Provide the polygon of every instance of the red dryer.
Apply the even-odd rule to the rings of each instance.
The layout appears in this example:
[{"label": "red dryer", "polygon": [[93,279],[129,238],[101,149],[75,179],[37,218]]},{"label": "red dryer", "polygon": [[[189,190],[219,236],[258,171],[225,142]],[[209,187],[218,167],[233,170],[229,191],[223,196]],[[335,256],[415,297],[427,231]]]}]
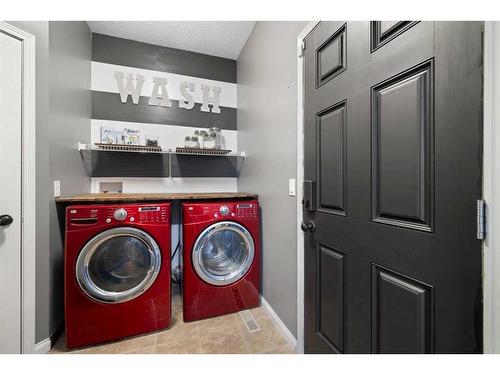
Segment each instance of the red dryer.
[{"label": "red dryer", "polygon": [[161,329],[167,328],[170,323],[171,314],[170,259],[170,203],[149,203],[147,204],[114,204],[69,206],[66,210],[65,267],[65,318],[67,347],[72,348],[95,344]]},{"label": "red dryer", "polygon": [[185,321],[192,321],[235,312],[241,310],[260,306],[260,218],[258,200],[245,201],[183,203],[183,247],[184,273],[183,296],[183,316]]}]

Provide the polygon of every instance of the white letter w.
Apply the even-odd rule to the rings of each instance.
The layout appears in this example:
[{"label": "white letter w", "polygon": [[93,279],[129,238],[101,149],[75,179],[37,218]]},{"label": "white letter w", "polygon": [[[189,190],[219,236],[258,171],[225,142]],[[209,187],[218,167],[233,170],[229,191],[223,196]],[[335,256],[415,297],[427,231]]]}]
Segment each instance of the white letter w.
[{"label": "white letter w", "polygon": [[128,97],[129,93],[132,97],[133,104],[138,104],[144,81],[144,76],[139,74],[135,75],[136,84],[134,88],[134,76],[131,72],[127,74],[127,78],[126,85],[124,85],[124,73],[122,72],[115,71],[114,74],[118,87],[120,95],[121,101],[126,104]]}]

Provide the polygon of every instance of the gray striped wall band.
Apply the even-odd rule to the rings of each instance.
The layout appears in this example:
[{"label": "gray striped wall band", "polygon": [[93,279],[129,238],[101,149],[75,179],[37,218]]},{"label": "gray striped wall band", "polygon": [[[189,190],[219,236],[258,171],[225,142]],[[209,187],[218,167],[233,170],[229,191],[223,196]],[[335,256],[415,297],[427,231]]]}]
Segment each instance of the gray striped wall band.
[{"label": "gray striped wall band", "polygon": [[[132,154],[125,152],[92,151],[81,154],[88,172],[91,177],[142,177],[146,178],[157,177],[169,177],[169,158],[167,154],[160,154],[136,153]],[[178,155],[172,155],[172,177],[188,177],[216,178],[237,177],[242,161],[237,156],[224,157],[224,158],[204,156]]]},{"label": "gray striped wall band", "polygon": [[215,126],[227,130],[237,130],[237,113],[236,108],[220,107],[222,113],[203,112],[200,110],[201,104],[196,103],[194,108],[189,110],[178,107],[178,101],[171,100],[173,106],[167,107],[148,105],[149,97],[140,97],[139,104],[133,104],[129,96],[127,103],[122,103],[118,93],[111,93],[96,91],[92,91],[92,119],[121,121],[158,124],[172,125],[192,127],[211,127]]},{"label": "gray striped wall band", "polygon": [[237,79],[236,61],[229,59],[192,52],[155,45],[99,34],[92,34],[92,60],[99,62],[166,72],[202,78],[227,82],[236,83]]}]

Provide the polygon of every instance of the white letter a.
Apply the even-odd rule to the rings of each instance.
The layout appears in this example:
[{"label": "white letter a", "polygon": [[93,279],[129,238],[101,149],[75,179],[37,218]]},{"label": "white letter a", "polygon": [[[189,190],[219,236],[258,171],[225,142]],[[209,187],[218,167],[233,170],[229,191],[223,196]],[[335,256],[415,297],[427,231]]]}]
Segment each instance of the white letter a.
[{"label": "white letter a", "polygon": [[[165,78],[154,77],[153,80],[154,84],[151,96],[149,100],[149,105],[168,107],[171,107],[171,102],[169,98],[166,86],[167,84],[167,79]],[[159,92],[161,88],[161,93]]]}]

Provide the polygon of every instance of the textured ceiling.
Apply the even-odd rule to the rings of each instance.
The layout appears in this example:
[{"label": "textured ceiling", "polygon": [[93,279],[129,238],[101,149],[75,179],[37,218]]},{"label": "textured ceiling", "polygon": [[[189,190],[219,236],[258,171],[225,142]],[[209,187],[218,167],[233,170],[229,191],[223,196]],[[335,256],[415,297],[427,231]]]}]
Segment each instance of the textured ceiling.
[{"label": "textured ceiling", "polygon": [[157,45],[185,50],[233,59],[237,59],[255,24],[253,21],[87,21],[92,32],[130,39]]}]

